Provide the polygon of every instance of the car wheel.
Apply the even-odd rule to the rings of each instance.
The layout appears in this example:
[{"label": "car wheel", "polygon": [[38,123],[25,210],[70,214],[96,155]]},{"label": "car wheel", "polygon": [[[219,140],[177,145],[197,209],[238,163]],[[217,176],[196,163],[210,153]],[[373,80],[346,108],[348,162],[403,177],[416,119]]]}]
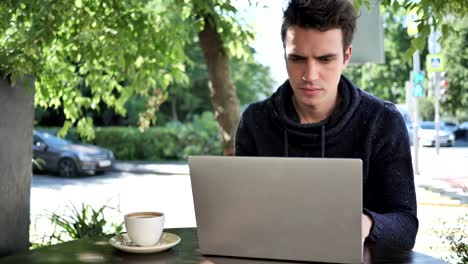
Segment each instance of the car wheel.
[{"label": "car wheel", "polygon": [[72,159],[68,158],[64,158],[60,160],[58,165],[58,169],[60,176],[65,177],[76,177],[77,175],[77,168],[75,163]]}]

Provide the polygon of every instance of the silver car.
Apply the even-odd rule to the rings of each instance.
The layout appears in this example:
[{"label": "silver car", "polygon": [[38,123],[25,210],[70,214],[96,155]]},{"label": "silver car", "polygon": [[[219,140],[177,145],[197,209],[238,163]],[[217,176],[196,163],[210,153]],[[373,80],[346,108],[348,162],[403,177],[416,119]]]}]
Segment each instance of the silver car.
[{"label": "silver car", "polygon": [[76,144],[48,133],[39,131],[34,131],[33,148],[34,168],[47,171],[58,172],[60,176],[67,177],[74,177],[84,173],[93,173],[106,171],[111,169],[114,159],[112,151],[91,145]]},{"label": "silver car", "polygon": [[[435,146],[436,136],[436,132],[435,123],[432,121],[425,121],[421,122],[418,134],[422,146]],[[455,145],[455,136],[453,132],[442,124],[440,125],[439,136],[440,146],[448,146],[450,147]]]},{"label": "silver car", "polygon": [[463,123],[459,125],[456,131],[454,132],[456,137],[463,139],[468,139],[468,122],[463,122]]}]

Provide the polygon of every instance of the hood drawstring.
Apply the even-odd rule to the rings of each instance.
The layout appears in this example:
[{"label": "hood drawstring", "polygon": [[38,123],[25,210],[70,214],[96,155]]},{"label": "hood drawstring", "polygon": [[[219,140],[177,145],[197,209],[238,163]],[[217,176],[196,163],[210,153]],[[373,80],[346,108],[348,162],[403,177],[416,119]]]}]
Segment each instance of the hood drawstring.
[{"label": "hood drawstring", "polygon": [[323,124],[321,127],[321,140],[322,138],[321,145],[321,157],[324,158],[325,156],[325,127]]},{"label": "hood drawstring", "polygon": [[[321,157],[324,158],[325,156],[325,125],[322,125],[321,128]],[[284,151],[285,157],[289,157],[289,153],[288,149],[289,147],[288,138],[288,129],[286,128],[285,127],[283,137],[284,135]]]}]

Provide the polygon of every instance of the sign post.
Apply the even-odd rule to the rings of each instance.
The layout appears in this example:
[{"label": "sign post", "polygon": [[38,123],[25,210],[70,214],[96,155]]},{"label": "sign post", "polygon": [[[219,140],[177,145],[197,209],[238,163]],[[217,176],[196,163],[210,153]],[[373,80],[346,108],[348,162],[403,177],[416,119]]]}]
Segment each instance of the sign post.
[{"label": "sign post", "polygon": [[[412,87],[412,97],[414,101],[413,128],[413,137],[414,153],[413,157],[414,167],[414,172],[419,175],[419,158],[418,154],[419,148],[419,135],[418,137],[419,121],[418,98],[424,95],[424,91],[423,86],[421,82],[420,63],[420,57],[418,49],[413,55],[413,70],[410,76]],[[418,20],[420,19],[416,8],[408,12],[407,19],[407,32],[410,37],[414,36],[418,34]],[[424,75],[422,75],[422,82],[424,82]],[[415,82],[417,78],[417,82]]]},{"label": "sign post", "polygon": [[419,137],[418,133],[419,127],[419,119],[418,98],[424,95],[424,89],[421,82],[425,81],[424,80],[424,75],[420,71],[420,60],[419,51],[416,51],[413,55],[413,70],[411,75],[412,79],[413,94],[414,102],[414,109],[413,130],[413,134],[414,156],[414,169],[416,174],[420,174],[419,171],[419,154],[418,156],[419,148]]},{"label": "sign post", "polygon": [[434,88],[435,104],[435,114],[434,119],[436,131],[435,144],[436,150],[436,154],[439,154],[440,150],[440,140],[439,136],[440,132],[440,99],[441,95],[440,86],[440,73],[444,71],[445,65],[445,57],[440,52],[441,48],[437,41],[438,37],[436,32],[432,32],[428,39],[428,45],[430,54],[426,56],[426,68],[427,72],[432,74],[432,84]]}]

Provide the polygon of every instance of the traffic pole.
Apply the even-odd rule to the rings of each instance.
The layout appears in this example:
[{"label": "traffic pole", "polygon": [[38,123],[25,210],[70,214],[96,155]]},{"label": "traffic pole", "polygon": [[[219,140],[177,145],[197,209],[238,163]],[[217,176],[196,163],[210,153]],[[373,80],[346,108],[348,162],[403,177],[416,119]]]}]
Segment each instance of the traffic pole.
[{"label": "traffic pole", "polygon": [[440,149],[440,137],[439,139],[440,131],[440,81],[440,73],[436,72],[433,76],[435,92],[435,114],[434,118],[436,131],[435,145],[436,149],[436,154],[439,155]]},{"label": "traffic pole", "polygon": [[[426,70],[432,72],[432,81],[434,96],[435,96],[434,109],[435,110],[434,117],[435,128],[436,132],[435,143],[436,154],[439,155],[440,149],[440,96],[441,98],[440,87],[441,71],[443,71],[443,57],[440,56],[441,48],[440,44],[438,42],[439,36],[440,38],[440,33],[436,32],[432,27],[431,29],[431,33],[428,38],[428,47],[430,55],[429,58],[426,58]],[[431,58],[436,58],[436,55],[440,55],[438,56],[439,62],[432,66]]]},{"label": "traffic pole", "polygon": [[[418,101],[419,97],[415,96],[413,92],[414,107],[413,131],[414,159],[413,158],[414,163],[414,169],[416,174],[420,174],[419,171],[419,158],[418,154],[419,150],[419,138],[418,134],[419,124],[419,118]],[[414,80],[413,82],[414,77],[420,70],[420,59],[419,52],[417,49],[413,54],[413,71],[410,77],[412,81],[411,81],[414,91]]]}]

